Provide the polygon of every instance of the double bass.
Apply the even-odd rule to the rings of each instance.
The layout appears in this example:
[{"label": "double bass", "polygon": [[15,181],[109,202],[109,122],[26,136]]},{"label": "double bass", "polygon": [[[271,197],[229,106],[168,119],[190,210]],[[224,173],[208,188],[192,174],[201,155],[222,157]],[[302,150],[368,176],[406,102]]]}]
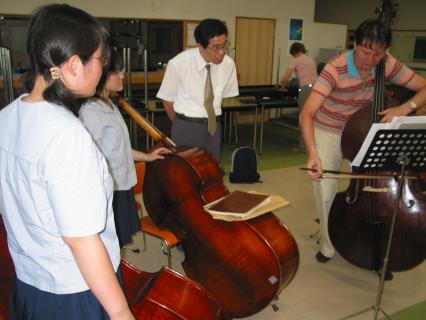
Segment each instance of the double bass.
[{"label": "double bass", "polygon": [[160,319],[165,320],[202,320],[231,320],[213,295],[197,283],[178,273],[168,268],[164,267],[159,271],[155,273],[148,273],[139,269],[123,258],[121,261],[121,271],[123,276],[124,288],[124,292],[131,309],[136,319],[145,320],[156,320]]},{"label": "double bass", "polygon": [[[382,260],[385,255],[389,237],[391,220],[397,198],[398,181],[393,177],[396,173],[388,172],[388,179],[377,179],[372,177],[377,173],[373,170],[362,174],[371,174],[372,178],[351,179],[347,190],[336,195],[330,210],[328,227],[330,238],[337,252],[351,263],[365,269],[376,271],[380,270]],[[403,184],[402,198],[399,202],[399,208],[392,239],[388,265],[388,271],[402,271],[410,269],[421,263],[426,258],[426,197],[421,188],[420,179],[404,179],[399,182]],[[341,144],[343,157],[352,161],[360,148],[372,124],[381,121],[377,113],[383,110],[386,104],[385,73],[385,63],[383,59],[376,68],[376,84],[373,104],[358,111],[351,117],[343,130]],[[395,15],[395,5],[385,0],[379,18],[385,23],[390,23],[390,19]],[[353,168],[356,173],[358,168]]]},{"label": "double bass", "polygon": [[204,209],[204,205],[226,196],[230,192],[223,183],[224,169],[210,152],[202,148],[187,146],[175,147],[170,140],[164,140],[164,135],[152,126],[121,97],[118,103],[154,140],[172,148],[174,152],[166,155],[163,160],[146,163],[145,183],[146,187],[143,194],[144,204],[149,215],[159,228],[166,228],[172,231],[182,243],[186,257],[182,265],[187,276],[201,284],[215,296],[228,314],[233,318],[247,317],[261,310],[275,299],[284,287],[288,285],[295,275],[299,264],[299,253],[295,240],[285,225],[271,212],[246,221],[231,222],[215,220]]},{"label": "double bass", "polygon": [[[230,319],[218,302],[216,298],[197,283],[178,273],[168,268],[163,268],[159,271],[155,273],[150,273],[142,271],[123,258],[120,266],[123,278],[124,292],[131,309],[136,319],[141,320],[230,320]],[[15,274],[13,263],[8,248],[6,231],[2,217],[0,216],[0,319],[8,320],[9,303]]]}]

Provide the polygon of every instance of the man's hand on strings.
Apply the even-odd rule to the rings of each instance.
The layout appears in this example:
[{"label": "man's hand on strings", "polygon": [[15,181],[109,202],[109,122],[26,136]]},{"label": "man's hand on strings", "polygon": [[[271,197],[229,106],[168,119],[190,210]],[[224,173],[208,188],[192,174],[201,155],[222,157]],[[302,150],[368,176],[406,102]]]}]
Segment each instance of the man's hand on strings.
[{"label": "man's hand on strings", "polygon": [[409,114],[411,110],[412,109],[408,108],[404,105],[399,105],[401,106],[385,109],[384,111],[378,112],[378,115],[382,116],[381,123],[387,123],[391,122],[394,117],[399,116],[405,116]]}]

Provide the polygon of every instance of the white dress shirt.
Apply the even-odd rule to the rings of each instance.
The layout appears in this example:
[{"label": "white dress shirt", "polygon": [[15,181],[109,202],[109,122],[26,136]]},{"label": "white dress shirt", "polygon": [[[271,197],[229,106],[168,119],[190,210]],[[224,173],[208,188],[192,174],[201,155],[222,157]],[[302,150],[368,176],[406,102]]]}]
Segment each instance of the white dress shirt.
[{"label": "white dress shirt", "polygon": [[[173,102],[175,112],[182,114],[189,117],[200,117],[207,118],[207,113],[204,106],[204,89],[207,73],[206,67],[206,62],[201,55],[197,47],[182,52],[169,61],[167,67],[161,86],[156,97],[166,101]],[[214,94],[214,99],[213,104],[216,116],[222,113],[221,107],[223,98],[236,96],[239,94],[235,63],[229,56],[225,56],[223,60],[220,64],[211,64],[211,77]]]}]

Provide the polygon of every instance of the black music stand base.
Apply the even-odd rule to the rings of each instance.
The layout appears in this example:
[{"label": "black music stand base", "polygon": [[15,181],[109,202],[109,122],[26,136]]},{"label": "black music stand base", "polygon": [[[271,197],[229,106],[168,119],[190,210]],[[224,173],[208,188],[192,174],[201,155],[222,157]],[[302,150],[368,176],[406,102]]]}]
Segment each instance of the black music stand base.
[{"label": "black music stand base", "polygon": [[381,308],[381,301],[383,293],[384,288],[385,276],[387,269],[389,258],[392,240],[396,219],[399,209],[399,205],[401,198],[403,184],[402,180],[404,179],[405,166],[409,163],[409,159],[405,155],[401,155],[397,161],[401,164],[401,169],[400,174],[398,178],[398,185],[397,196],[395,202],[390,229],[387,245],[386,252],[383,261],[382,267],[380,271],[380,278],[379,287],[377,292],[376,301],[374,305],[368,308],[362,310],[340,319],[338,320],[344,320],[352,318],[360,315],[370,311],[374,311],[374,320],[377,320],[380,312],[382,312],[386,319],[391,319],[389,315]]},{"label": "black music stand base", "polygon": [[377,319],[379,312],[383,312],[382,313],[386,318],[387,319],[391,320],[390,316],[379,306],[378,307],[374,305],[365,309],[352,314],[343,318],[338,319],[340,320],[344,320],[359,316],[360,315],[366,313],[370,311],[374,311],[374,319]]},{"label": "black music stand base", "polygon": [[[424,142],[426,135],[425,130],[378,130],[361,163],[360,170],[392,171],[399,168],[399,176],[397,177],[398,187],[389,232],[386,251],[383,259],[383,263],[380,272],[380,280],[375,304],[368,308],[361,310],[338,320],[345,320],[355,317],[370,311],[374,311],[374,320],[377,320],[380,312],[388,319],[392,319],[381,307],[381,302],[384,288],[385,276],[387,270],[393,235],[396,220],[399,210],[399,206],[401,199],[404,176],[407,165],[409,169],[417,172],[424,170],[425,164],[423,160],[418,160],[417,155],[418,152],[424,152],[426,146]],[[416,138],[423,139],[420,147]],[[408,156],[412,156],[413,160],[411,164]],[[406,146],[405,150],[400,148],[401,145]]]}]

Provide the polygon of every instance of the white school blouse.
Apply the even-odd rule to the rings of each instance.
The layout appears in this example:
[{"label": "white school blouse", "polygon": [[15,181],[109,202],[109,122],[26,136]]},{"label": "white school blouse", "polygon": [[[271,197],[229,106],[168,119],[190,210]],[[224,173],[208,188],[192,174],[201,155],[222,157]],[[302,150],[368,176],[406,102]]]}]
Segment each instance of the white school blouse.
[{"label": "white school blouse", "polygon": [[18,279],[41,290],[57,294],[64,294],[80,292],[89,288],[82,276],[69,248],[61,237],[82,237],[99,233],[116,271],[120,262],[120,252],[114,224],[112,205],[113,184],[104,158],[79,120],[68,109],[47,102],[27,103],[22,101],[22,95],[13,102],[0,111],[0,211],[3,215],[7,232],[9,249],[15,266]]},{"label": "white school blouse", "polygon": [[82,106],[79,113],[79,117],[83,124],[89,132],[100,150],[107,160],[108,167],[113,179],[114,185],[114,189],[119,191],[128,190],[136,184],[137,180],[128,129],[120,112],[117,106],[112,103],[113,109],[100,99],[91,99]]}]

